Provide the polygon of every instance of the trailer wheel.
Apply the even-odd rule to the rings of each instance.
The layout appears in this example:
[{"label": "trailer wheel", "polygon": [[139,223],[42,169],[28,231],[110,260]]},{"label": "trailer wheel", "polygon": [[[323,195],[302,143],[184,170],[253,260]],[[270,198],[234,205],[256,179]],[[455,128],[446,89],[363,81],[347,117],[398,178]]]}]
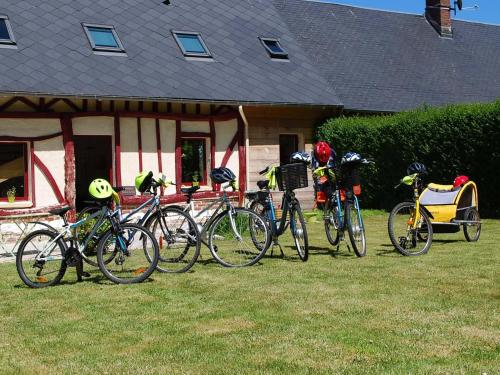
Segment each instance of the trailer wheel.
[{"label": "trailer wheel", "polygon": [[464,223],[463,228],[464,236],[468,242],[475,242],[479,239],[481,231],[481,226],[479,213],[477,209],[472,206],[465,211],[464,216],[464,220],[471,223]]}]

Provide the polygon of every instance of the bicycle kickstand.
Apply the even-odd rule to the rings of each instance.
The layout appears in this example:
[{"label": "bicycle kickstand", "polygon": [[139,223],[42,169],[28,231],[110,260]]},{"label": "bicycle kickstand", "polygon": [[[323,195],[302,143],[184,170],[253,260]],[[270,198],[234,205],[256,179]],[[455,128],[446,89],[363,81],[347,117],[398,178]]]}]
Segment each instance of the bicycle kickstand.
[{"label": "bicycle kickstand", "polygon": [[277,240],[273,240],[273,244],[271,250],[271,257],[273,257],[274,248],[276,245],[279,249],[281,254],[282,259],[284,257],[284,253],[281,246]]}]

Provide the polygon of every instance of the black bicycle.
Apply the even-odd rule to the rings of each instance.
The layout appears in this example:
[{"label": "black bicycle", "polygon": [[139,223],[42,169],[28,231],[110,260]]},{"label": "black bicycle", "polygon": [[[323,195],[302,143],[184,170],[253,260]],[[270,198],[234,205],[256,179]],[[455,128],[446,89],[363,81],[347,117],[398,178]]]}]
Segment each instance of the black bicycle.
[{"label": "black bicycle", "polygon": [[[308,187],[307,170],[306,164],[300,163],[278,166],[269,166],[258,173],[267,176],[265,180],[258,181],[257,184],[260,190],[256,192],[247,192],[246,197],[249,201],[249,208],[264,217],[266,220],[271,232],[272,246],[278,246],[282,255],[283,252],[278,239],[289,227],[294,240],[295,246],[300,259],[307,262],[308,256],[308,238],[306,224],[301,209],[299,201],[296,197],[294,190],[300,188]],[[277,185],[283,193],[281,208],[281,216],[274,205],[271,190]],[[271,240],[266,245],[266,251],[271,245]],[[255,242],[257,247],[260,243]]]},{"label": "black bicycle", "polygon": [[[121,205],[117,203],[116,210],[120,223],[126,223],[135,220],[138,225],[142,225],[151,231],[158,243],[160,253],[157,268],[159,272],[176,273],[187,272],[195,263],[200,253],[200,236],[195,222],[188,214],[171,206],[161,207],[159,189],[174,184],[170,181],[166,181],[164,176],[155,179],[152,172],[148,172],[141,192],[151,197],[124,216],[121,209]],[[97,254],[96,249],[100,237],[107,229],[108,223],[104,222],[99,229],[91,238],[86,250],[84,260],[91,265],[97,266],[95,255]],[[98,211],[99,207],[90,201],[90,205],[81,210],[78,217],[83,219]],[[82,238],[89,236],[88,232],[84,230],[79,233]],[[123,191],[124,187],[115,187],[115,191]],[[93,221],[88,221],[89,225],[95,225]],[[147,208],[146,212],[142,214],[139,213]]]}]

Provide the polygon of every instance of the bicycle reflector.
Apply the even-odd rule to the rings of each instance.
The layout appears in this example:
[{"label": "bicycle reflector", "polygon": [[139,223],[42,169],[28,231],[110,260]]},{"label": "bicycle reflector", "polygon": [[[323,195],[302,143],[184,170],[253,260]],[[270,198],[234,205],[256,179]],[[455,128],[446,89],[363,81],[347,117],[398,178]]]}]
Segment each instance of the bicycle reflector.
[{"label": "bicycle reflector", "polygon": [[326,201],[326,196],[325,192],[321,191],[318,191],[316,195],[316,199],[317,203],[325,203]]},{"label": "bicycle reflector", "polygon": [[147,271],[147,267],[141,267],[139,268],[134,271],[133,270],[133,274],[137,276],[138,275],[142,274]]},{"label": "bicycle reflector", "polygon": [[340,198],[342,202],[345,201],[346,197],[346,191],[343,189],[342,188],[339,192],[340,194]]},{"label": "bicycle reflector", "polygon": [[361,195],[361,185],[354,185],[353,188],[353,193],[357,196]]}]

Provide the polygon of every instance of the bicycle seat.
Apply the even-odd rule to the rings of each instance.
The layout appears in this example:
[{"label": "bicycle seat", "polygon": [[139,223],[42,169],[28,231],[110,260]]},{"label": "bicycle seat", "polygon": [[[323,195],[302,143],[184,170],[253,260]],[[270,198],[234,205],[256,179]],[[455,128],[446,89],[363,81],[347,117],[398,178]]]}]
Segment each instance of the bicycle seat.
[{"label": "bicycle seat", "polygon": [[185,187],[180,189],[183,194],[188,194],[188,195],[192,194],[201,188],[199,187],[201,186],[193,186],[189,187]]},{"label": "bicycle seat", "polygon": [[461,187],[454,188],[454,186],[452,185],[442,185],[433,183],[429,183],[428,186],[429,190],[436,192],[450,192],[461,189],[459,188]]},{"label": "bicycle seat", "polygon": [[260,180],[258,181],[257,182],[257,186],[262,190],[268,188],[269,184],[269,180]]},{"label": "bicycle seat", "polygon": [[53,209],[49,210],[49,213],[53,215],[64,216],[65,214],[66,213],[71,210],[71,207],[67,206],[66,207],[58,208]]}]

